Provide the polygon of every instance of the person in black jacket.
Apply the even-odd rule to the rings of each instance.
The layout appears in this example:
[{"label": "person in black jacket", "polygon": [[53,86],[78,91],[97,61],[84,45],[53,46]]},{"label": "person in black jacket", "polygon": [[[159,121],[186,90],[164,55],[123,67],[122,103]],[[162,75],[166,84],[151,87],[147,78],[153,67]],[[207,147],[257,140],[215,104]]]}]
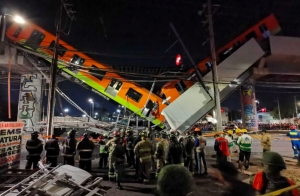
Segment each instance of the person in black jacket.
[{"label": "person in black jacket", "polygon": [[184,166],[193,174],[194,173],[194,169],[193,165],[194,159],[195,144],[195,140],[193,136],[189,132],[189,134],[184,141],[183,144],[185,148],[186,153],[186,157]]},{"label": "person in black jacket", "polygon": [[135,139],[134,138],[132,130],[128,129],[126,132],[126,139],[125,137],[126,143],[126,149],[127,153],[126,153],[128,165],[129,165],[130,169],[133,169],[135,167],[135,163],[134,152],[133,153]]},{"label": "person in black jacket", "polygon": [[25,169],[31,169],[32,165],[34,170],[38,168],[38,163],[41,158],[40,155],[42,153],[43,149],[43,142],[39,139],[38,138],[39,133],[37,131],[33,131],[35,132],[31,133],[31,139],[26,141],[26,149],[28,152],[29,153],[27,157],[27,163]]},{"label": "person in black jacket", "polygon": [[168,150],[166,161],[166,164],[173,164],[184,165],[184,160],[186,157],[186,152],[183,145],[182,144],[178,142],[178,140],[176,136],[172,134],[170,137],[170,144]]},{"label": "person in black jacket", "polygon": [[63,146],[62,154],[64,158],[64,164],[66,164],[74,166],[75,161],[74,158],[76,154],[76,150],[77,140],[75,139],[76,131],[77,130],[72,130],[68,133],[68,137],[66,137],[62,144]]},{"label": "person in black jacket", "polygon": [[77,146],[77,150],[79,151],[79,168],[84,169],[88,172],[91,172],[92,157],[93,151],[95,147],[94,143],[89,139],[89,135],[86,133],[84,133],[82,141],[79,142]]},{"label": "person in black jacket", "polygon": [[[135,168],[135,175],[138,180],[139,167],[139,164],[140,162],[138,157],[136,157],[135,160],[136,167]],[[143,132],[139,132],[139,135],[135,138],[134,143],[134,148],[137,144],[137,143],[141,141],[142,140],[141,137],[141,133]]]},{"label": "person in black jacket", "polygon": [[54,135],[52,135],[52,138],[47,141],[45,145],[46,155],[46,163],[50,163],[50,167],[56,167],[57,165],[57,160],[59,153],[60,150],[58,142]]}]

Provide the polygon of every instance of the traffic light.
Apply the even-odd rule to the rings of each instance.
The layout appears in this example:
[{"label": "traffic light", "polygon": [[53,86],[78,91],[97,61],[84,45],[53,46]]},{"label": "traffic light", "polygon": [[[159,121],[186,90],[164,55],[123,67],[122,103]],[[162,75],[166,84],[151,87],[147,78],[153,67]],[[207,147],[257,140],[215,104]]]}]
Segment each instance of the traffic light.
[{"label": "traffic light", "polygon": [[176,66],[181,66],[182,64],[182,58],[180,54],[179,53],[176,57],[176,61],[175,62]]},{"label": "traffic light", "polygon": [[261,111],[262,112],[266,112],[266,108],[262,108]]}]

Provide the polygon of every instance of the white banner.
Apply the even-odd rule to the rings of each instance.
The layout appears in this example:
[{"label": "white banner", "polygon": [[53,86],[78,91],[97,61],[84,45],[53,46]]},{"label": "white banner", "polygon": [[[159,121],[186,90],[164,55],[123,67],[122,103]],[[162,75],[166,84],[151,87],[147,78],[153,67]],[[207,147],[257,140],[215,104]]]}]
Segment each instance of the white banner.
[{"label": "white banner", "polygon": [[22,139],[22,134],[24,125],[23,122],[0,122],[0,172],[2,172],[8,169],[13,168],[19,168],[20,164],[21,147]]}]

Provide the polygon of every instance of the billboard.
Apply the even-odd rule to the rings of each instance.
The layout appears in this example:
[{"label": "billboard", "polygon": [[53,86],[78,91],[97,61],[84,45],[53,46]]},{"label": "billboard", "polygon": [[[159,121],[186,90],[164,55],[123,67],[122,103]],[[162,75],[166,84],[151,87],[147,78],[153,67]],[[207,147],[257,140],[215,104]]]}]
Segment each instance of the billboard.
[{"label": "billboard", "polygon": [[245,123],[245,128],[251,131],[256,131],[258,130],[258,126],[256,110],[256,105],[255,101],[256,99],[254,90],[254,86],[248,85],[250,86],[244,85],[242,87],[241,85],[242,96],[242,100],[243,108],[242,108],[244,112],[243,120]]},{"label": "billboard", "polygon": [[24,126],[23,122],[0,122],[0,172],[2,172],[8,169],[13,168],[19,168],[20,164],[21,147],[22,139],[23,126]]}]

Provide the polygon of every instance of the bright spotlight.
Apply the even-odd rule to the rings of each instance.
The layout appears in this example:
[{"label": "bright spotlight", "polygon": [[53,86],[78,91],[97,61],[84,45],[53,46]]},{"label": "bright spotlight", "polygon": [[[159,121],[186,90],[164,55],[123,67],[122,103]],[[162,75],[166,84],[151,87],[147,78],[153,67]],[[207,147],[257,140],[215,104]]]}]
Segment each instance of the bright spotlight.
[{"label": "bright spotlight", "polygon": [[15,17],[14,15],[14,21],[20,24],[24,24],[25,22],[25,20],[20,16],[16,15]]}]

